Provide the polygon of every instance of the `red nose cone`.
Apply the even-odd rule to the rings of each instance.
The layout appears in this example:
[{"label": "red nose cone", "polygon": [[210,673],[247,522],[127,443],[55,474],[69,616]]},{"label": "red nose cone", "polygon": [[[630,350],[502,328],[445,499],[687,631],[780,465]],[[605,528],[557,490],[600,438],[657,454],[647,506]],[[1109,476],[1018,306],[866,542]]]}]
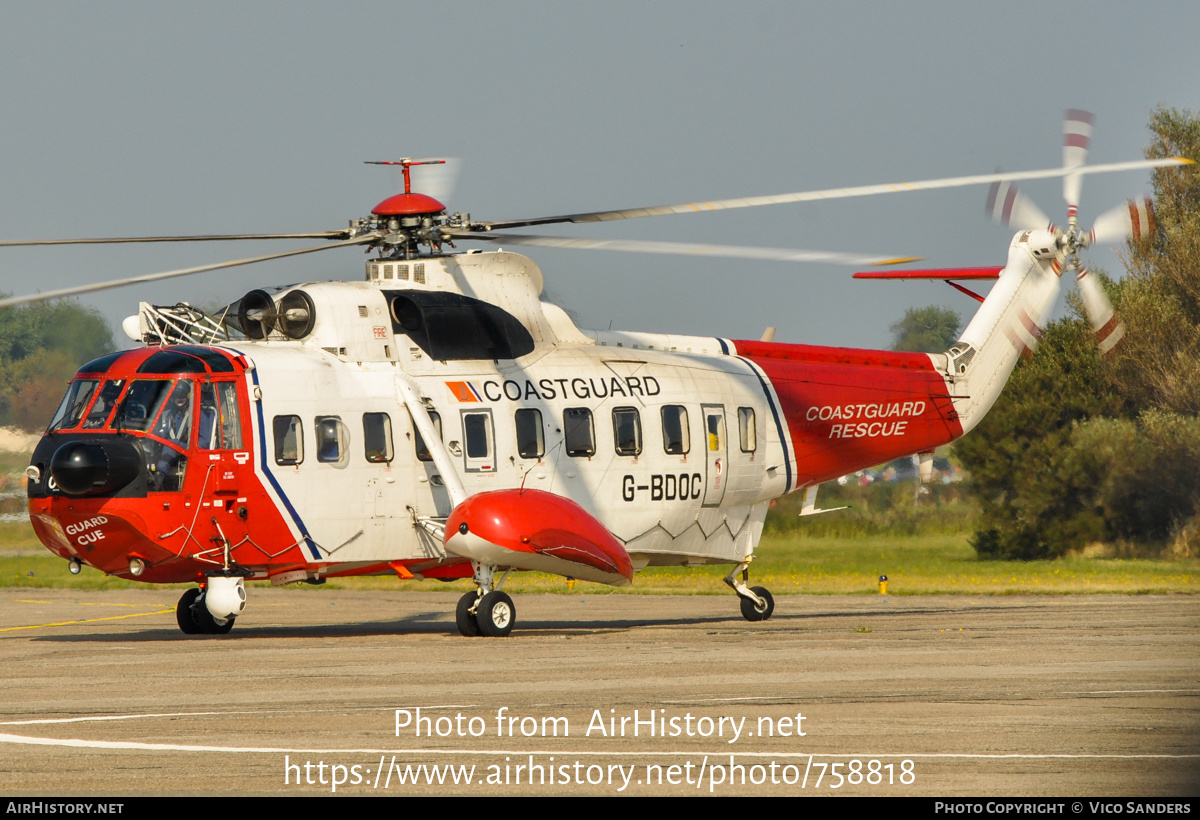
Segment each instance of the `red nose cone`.
[{"label": "red nose cone", "polygon": [[415,215],[439,213],[445,210],[445,205],[430,196],[418,193],[401,193],[388,198],[381,202],[372,210],[373,214],[380,216],[392,216]]}]

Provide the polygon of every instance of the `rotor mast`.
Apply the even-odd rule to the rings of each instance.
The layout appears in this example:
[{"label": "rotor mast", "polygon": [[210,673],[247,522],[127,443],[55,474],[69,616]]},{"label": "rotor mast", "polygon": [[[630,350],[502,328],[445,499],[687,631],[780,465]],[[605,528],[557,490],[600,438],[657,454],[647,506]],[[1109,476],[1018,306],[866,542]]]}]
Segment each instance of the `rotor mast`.
[{"label": "rotor mast", "polygon": [[404,192],[388,197],[373,208],[371,217],[351,221],[349,235],[353,237],[372,232],[381,234],[380,239],[371,246],[379,248],[382,259],[407,259],[419,256],[421,245],[428,246],[434,254],[440,254],[442,244],[454,245],[448,236],[444,236],[441,230],[443,226],[457,226],[470,219],[460,214],[447,216],[445,205],[433,197],[412,191],[410,167],[424,165],[443,165],[446,160],[434,159],[423,160],[403,158],[390,161],[365,161],[364,164],[401,167],[404,183]]}]

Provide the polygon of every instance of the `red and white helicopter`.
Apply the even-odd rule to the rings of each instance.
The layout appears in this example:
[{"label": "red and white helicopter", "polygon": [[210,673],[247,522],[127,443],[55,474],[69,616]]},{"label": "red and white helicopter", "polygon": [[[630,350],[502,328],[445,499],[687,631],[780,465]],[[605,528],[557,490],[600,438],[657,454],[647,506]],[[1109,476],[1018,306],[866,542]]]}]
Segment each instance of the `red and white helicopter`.
[{"label": "red and white helicopter", "polygon": [[[515,604],[500,588],[511,570],[535,570],[611,585],[627,585],[644,566],[725,564],[747,620],[766,620],[774,608],[769,591],[746,584],[771,499],[803,489],[811,512],[819,483],[911,453],[930,466],[933,450],[971,430],[993,404],[1020,354],[1032,348],[1058,293],[1060,273],[1078,266],[1079,249],[1150,231],[1148,202],[1120,206],[1083,233],[1075,222],[1079,184],[1083,174],[1179,164],[1176,159],[1084,166],[1090,117],[1069,111],[1063,168],[509,221],[478,221],[410,188],[409,168],[425,161],[400,160],[406,187],[345,229],[323,233],[3,242],[8,245],[314,237],[334,241],[320,246],[0,301],[5,306],[346,246],[377,248],[362,281],[309,283],[249,292],[216,319],[187,307],[143,307],[125,329],[145,344],[80,366],[27,471],[30,517],[40,541],[78,570],[83,563],[113,575],[155,583],[196,582],[178,601],[178,624],[184,633],[226,633],[245,609],[247,579],[280,584],[342,576],[392,574],[404,578],[473,578],[478,588],[460,599],[455,619],[463,635],[507,636],[515,624]],[[578,328],[561,308],[541,300],[542,274],[530,258],[504,251],[447,253],[461,241],[849,262],[882,261],[837,254],[518,235],[501,231],[530,225],[591,222],[988,183],[1001,220],[1019,225],[1003,268],[881,275],[998,279],[955,346],[934,355]],[[1009,185],[1016,180],[1064,176],[1069,226],[1056,228]],[[1104,294],[1078,269],[1096,331],[1109,343],[1117,325]]]}]

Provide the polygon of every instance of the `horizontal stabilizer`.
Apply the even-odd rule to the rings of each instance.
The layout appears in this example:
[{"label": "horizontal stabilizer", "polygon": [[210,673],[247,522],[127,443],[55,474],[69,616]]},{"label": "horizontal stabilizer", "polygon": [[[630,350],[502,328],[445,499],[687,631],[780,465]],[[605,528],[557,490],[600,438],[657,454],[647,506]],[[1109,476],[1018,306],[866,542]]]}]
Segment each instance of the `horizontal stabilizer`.
[{"label": "horizontal stabilizer", "polygon": [[853,278],[868,279],[919,279],[942,280],[976,280],[997,279],[1003,268],[998,265],[988,267],[972,267],[929,269],[857,272],[853,274]]},{"label": "horizontal stabilizer", "polygon": [[800,516],[809,516],[848,509],[850,506],[845,506],[823,509],[816,509],[816,502],[819,485],[815,485],[810,487],[806,488]]}]

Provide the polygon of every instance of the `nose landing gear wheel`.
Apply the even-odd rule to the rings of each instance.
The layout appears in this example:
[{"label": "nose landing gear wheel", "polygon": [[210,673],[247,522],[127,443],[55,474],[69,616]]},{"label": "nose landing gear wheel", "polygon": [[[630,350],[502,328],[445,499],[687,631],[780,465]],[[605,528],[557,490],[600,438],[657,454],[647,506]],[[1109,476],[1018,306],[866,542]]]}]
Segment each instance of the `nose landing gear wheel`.
[{"label": "nose landing gear wheel", "polygon": [[740,598],[741,613],[747,621],[755,622],[767,620],[773,612],[774,604],[773,597],[767,589],[761,586],[751,587],[751,591],[764,600],[766,605],[761,610],[754,600],[746,598]]},{"label": "nose landing gear wheel", "polygon": [[456,624],[461,635],[468,637],[476,637],[480,635],[480,628],[475,614],[470,611],[475,604],[479,597],[475,591],[470,591],[460,598],[456,610]]},{"label": "nose landing gear wheel", "polygon": [[193,590],[197,593],[190,609],[191,617],[197,633],[206,634],[227,634],[233,627],[235,618],[219,620],[212,615],[205,604],[204,595],[200,590]]},{"label": "nose landing gear wheel", "polygon": [[506,637],[511,633],[515,620],[515,607],[510,597],[503,592],[493,591],[483,596],[477,607],[476,614],[476,620],[480,633],[489,637]]},{"label": "nose landing gear wheel", "polygon": [[192,588],[185,591],[178,602],[176,612],[178,627],[186,634],[199,634],[203,631],[195,621],[193,613],[193,607],[200,594],[200,589]]}]

